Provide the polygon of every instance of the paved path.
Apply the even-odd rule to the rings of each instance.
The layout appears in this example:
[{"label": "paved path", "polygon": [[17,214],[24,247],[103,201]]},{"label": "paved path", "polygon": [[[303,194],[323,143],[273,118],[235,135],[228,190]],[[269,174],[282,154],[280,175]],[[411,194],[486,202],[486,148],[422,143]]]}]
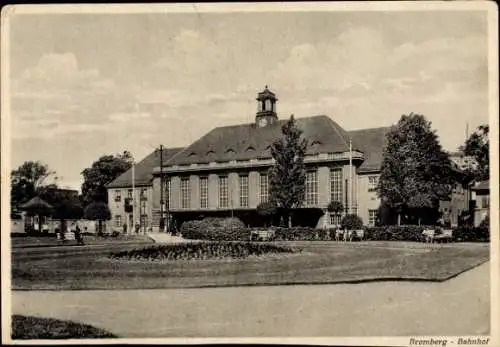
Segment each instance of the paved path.
[{"label": "paved path", "polygon": [[150,233],[146,235],[157,243],[183,243],[193,241],[191,240],[183,239],[182,237],[176,236],[166,233]]},{"label": "paved path", "polygon": [[446,282],[438,283],[383,282],[346,285],[325,285],[248,287],[197,289],[38,292],[13,292],[12,313],[58,318],[78,321],[106,329],[122,337],[263,337],[286,336],[392,336],[425,335],[465,335],[488,334],[490,326],[489,262]]}]

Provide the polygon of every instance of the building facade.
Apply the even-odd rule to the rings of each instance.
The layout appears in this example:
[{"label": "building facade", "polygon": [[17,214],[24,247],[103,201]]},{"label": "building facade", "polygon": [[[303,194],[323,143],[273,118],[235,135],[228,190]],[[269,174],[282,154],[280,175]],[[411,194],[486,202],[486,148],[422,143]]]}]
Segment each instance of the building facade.
[{"label": "building facade", "polygon": [[[129,169],[109,184],[107,185],[108,199],[108,205],[111,215],[111,220],[109,223],[111,230],[121,232],[125,230],[129,232],[133,231],[135,224],[139,223],[142,232],[158,228],[157,219],[153,218],[153,177],[152,173],[154,168],[160,165],[162,155],[157,149],[135,165],[134,169]],[[163,160],[167,160],[182,149],[180,148],[163,149]]]},{"label": "building facade", "polygon": [[[256,207],[269,199],[269,180],[268,171],[273,165],[270,149],[271,144],[281,136],[281,127],[287,120],[279,120],[276,110],[277,96],[266,87],[257,97],[257,112],[253,123],[216,128],[165,161],[163,167],[154,167],[153,174],[151,215],[160,219],[160,199],[162,184],[165,198],[163,209],[165,218],[178,227],[183,221],[210,216],[237,216],[249,225],[260,225],[262,221],[256,212]],[[295,119],[308,143],[305,159],[306,171],[306,190],[303,205],[294,212],[293,223],[318,227],[338,224],[341,216],[331,216],[325,212],[330,201],[340,201],[348,212],[359,214],[365,225],[374,224],[380,202],[375,191],[379,176],[385,137],[390,128],[386,127],[347,132],[328,116],[322,115]]]},{"label": "building facade", "polygon": [[489,215],[490,201],[490,183],[488,179],[487,181],[483,181],[479,182],[471,189],[472,191],[473,199],[475,200],[474,217],[474,225],[479,226],[484,219]]}]

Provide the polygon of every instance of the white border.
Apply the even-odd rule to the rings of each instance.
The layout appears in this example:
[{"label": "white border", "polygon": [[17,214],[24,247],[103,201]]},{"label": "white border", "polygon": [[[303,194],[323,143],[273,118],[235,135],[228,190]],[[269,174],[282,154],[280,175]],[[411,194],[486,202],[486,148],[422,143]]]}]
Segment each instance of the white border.
[{"label": "white border", "polygon": [[[329,338],[285,338],[197,339],[130,339],[108,340],[54,340],[46,341],[38,340],[13,342],[10,338],[10,243],[9,236],[10,224],[9,207],[10,167],[10,129],[9,26],[9,20],[12,16],[25,15],[84,13],[89,14],[172,13],[194,13],[198,12],[211,13],[276,11],[282,12],[315,11],[431,11],[484,11],[488,13],[489,67],[489,115],[491,136],[490,140],[491,184],[491,258],[490,262],[491,276],[491,337],[489,346],[500,346],[499,330],[500,322],[500,307],[498,297],[500,292],[499,273],[499,211],[498,132],[499,113],[498,102],[499,95],[498,86],[498,16],[494,2],[478,1],[432,1],[402,2],[315,2],[273,3],[220,3],[210,4],[202,3],[180,4],[117,4],[95,5],[84,4],[68,5],[12,5],[2,8],[1,17],[1,48],[2,52],[1,77],[2,94],[1,105],[1,181],[2,193],[1,200],[2,240],[1,244],[2,262],[2,342],[16,344],[112,344],[119,342],[153,344],[164,343],[189,344],[212,343],[263,343],[332,345],[330,344],[353,345],[384,345],[405,346],[409,344],[409,337]],[[447,337],[456,344],[457,337]]]}]

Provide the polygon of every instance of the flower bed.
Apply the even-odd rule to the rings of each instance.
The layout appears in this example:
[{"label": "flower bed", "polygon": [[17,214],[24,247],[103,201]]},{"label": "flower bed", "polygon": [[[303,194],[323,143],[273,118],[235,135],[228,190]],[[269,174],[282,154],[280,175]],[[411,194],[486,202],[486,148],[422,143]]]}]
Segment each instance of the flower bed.
[{"label": "flower bed", "polygon": [[250,230],[237,218],[206,218],[202,220],[196,220],[184,222],[181,227],[181,233],[184,238],[191,239],[213,241],[246,241],[250,240]]},{"label": "flower bed", "polygon": [[113,253],[109,257],[113,259],[158,261],[177,260],[194,260],[221,259],[225,258],[240,259],[250,256],[260,256],[266,254],[273,254],[292,253],[301,252],[292,248],[270,244],[246,242],[196,242],[197,243],[163,245]]}]

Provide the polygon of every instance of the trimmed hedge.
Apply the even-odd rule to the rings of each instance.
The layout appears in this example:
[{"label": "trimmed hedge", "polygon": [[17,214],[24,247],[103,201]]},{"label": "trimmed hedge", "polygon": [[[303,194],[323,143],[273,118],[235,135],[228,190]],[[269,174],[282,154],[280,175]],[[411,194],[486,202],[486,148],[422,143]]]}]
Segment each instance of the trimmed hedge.
[{"label": "trimmed hedge", "polygon": [[148,247],[109,254],[111,259],[141,260],[154,261],[177,260],[195,260],[218,259],[229,258],[238,259],[245,258],[252,255],[259,256],[266,254],[293,253],[300,252],[300,250],[296,250],[292,248],[265,243],[239,242],[198,242],[192,243],[164,245]]},{"label": "trimmed hedge", "polygon": [[489,228],[481,227],[476,227],[464,226],[453,230],[453,236],[455,241],[468,242],[490,242],[490,232]]},{"label": "trimmed hedge", "polygon": [[[191,221],[183,223],[181,227],[181,232],[184,238],[191,239],[215,241],[246,241],[250,240],[251,229],[245,227],[243,223],[237,218],[208,218],[198,221]],[[364,240],[379,241],[399,241],[424,242],[425,238],[421,233],[426,229],[435,229],[438,235],[442,228],[433,226],[401,225],[403,226],[392,225],[390,226],[369,227],[357,228],[365,230]],[[267,228],[275,232],[273,241],[326,241],[335,240],[335,229],[317,229],[309,227],[303,227],[297,226],[292,228],[276,227]],[[460,242],[489,242],[490,238],[489,229],[484,227],[464,227],[466,226],[453,229],[453,241]],[[262,230],[262,228],[256,228],[253,230]]]},{"label": "trimmed hedge", "polygon": [[327,240],[334,239],[334,230],[324,229],[317,229],[309,227],[296,227],[288,228],[278,227],[274,227],[271,229],[275,231],[275,240],[280,241],[304,241]]},{"label": "trimmed hedge", "polygon": [[425,241],[425,237],[422,234],[423,230],[434,227],[422,226],[416,226],[411,225],[407,226],[387,226],[373,227],[365,228],[365,240],[382,241],[410,241],[421,242]]},{"label": "trimmed hedge", "polygon": [[248,241],[250,238],[250,229],[246,228],[243,222],[237,218],[206,218],[202,220],[187,221],[182,224],[180,230],[183,237],[187,239],[218,241]]}]

